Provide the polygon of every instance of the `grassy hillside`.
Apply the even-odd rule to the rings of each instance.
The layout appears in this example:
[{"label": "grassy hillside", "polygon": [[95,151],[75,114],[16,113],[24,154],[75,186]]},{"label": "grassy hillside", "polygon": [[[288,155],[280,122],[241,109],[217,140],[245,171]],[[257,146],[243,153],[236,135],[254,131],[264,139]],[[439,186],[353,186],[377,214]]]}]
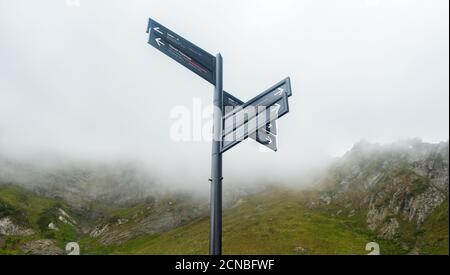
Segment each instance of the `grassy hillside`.
[{"label": "grassy hillside", "polygon": [[[223,221],[223,254],[367,254],[365,247],[368,242],[379,242],[381,254],[406,254],[413,246],[420,246],[420,254],[448,254],[449,235],[448,226],[448,199],[427,218],[420,230],[408,230],[408,224],[402,225],[403,230],[399,240],[393,241],[379,239],[365,224],[365,212],[357,212],[353,215],[334,215],[339,208],[321,207],[309,208],[308,199],[315,194],[304,191],[294,191],[287,188],[271,188],[264,192],[243,198],[231,208],[224,210]],[[23,254],[22,247],[28,242],[41,239],[51,239],[62,250],[68,241],[79,241],[82,254],[208,254],[209,221],[207,217],[195,219],[184,225],[160,234],[144,235],[121,244],[111,245],[103,245],[96,239],[81,233],[76,227],[59,222],[57,231],[49,230],[47,225],[57,219],[57,209],[61,208],[70,213],[70,209],[60,201],[42,197],[18,187],[10,185],[0,185],[0,218],[7,216],[12,217],[16,224],[33,230],[34,234],[27,236],[0,236],[0,254]],[[144,208],[141,204],[135,207],[111,210],[113,220],[134,216]],[[130,226],[124,223],[122,229],[125,233]],[[403,247],[406,242],[410,249]]]},{"label": "grassy hillside", "polygon": [[[445,142],[434,144],[423,143],[418,138],[384,145],[359,142],[343,156],[321,171],[308,190],[295,191],[278,183],[262,193],[246,192],[235,192],[236,205],[223,211],[223,253],[228,254],[367,254],[366,243],[379,242],[381,254],[449,254],[448,172],[449,143]],[[116,169],[67,167],[53,171],[27,173],[28,168],[8,162],[0,163],[0,254],[62,254],[65,243],[73,241],[79,241],[82,254],[207,254],[209,229],[208,208],[207,201],[186,193],[175,193],[158,189],[147,174],[128,166]],[[1,182],[16,182],[33,182],[25,185],[43,196],[10,184],[6,185]],[[34,185],[35,178],[41,183]]]},{"label": "grassy hillside", "polygon": [[[51,239],[55,241],[55,245],[63,249],[66,243],[78,239],[80,235],[76,227],[58,221],[58,209],[62,209],[70,213],[69,208],[62,202],[57,200],[39,196],[34,193],[13,185],[0,185],[0,219],[9,217],[15,225],[25,229],[32,230],[32,234],[20,236],[19,235],[11,236],[6,236],[0,235],[0,254],[21,254],[25,253],[20,249],[28,242],[43,239]],[[53,222],[58,226],[58,230],[53,231],[48,228],[49,222]]]},{"label": "grassy hillside", "polygon": [[449,255],[449,204],[448,199],[442,204],[441,204],[435,212],[427,218],[422,228],[418,234],[420,234],[419,242],[422,248],[421,251],[424,254],[440,254]]},{"label": "grassy hillside", "polygon": [[[234,207],[224,211],[223,222],[223,254],[367,254],[365,247],[368,242],[375,241],[379,243],[382,254],[404,254],[408,252],[399,245],[391,241],[379,240],[367,229],[359,225],[360,221],[356,216],[350,218],[334,217],[327,213],[316,209],[311,209],[306,206],[302,198],[302,194],[290,190],[272,189],[260,194],[251,196],[240,202]],[[209,222],[207,218],[200,218],[190,223],[162,234],[140,237],[121,245],[104,246],[89,238],[84,238],[81,242],[82,253],[89,254],[208,254],[208,238]]]},{"label": "grassy hillside", "polygon": [[2,185],[0,188],[0,217],[5,216],[10,216],[17,222],[21,224],[30,226],[35,229],[39,229],[36,226],[42,212],[51,207],[56,201],[38,196],[33,193],[25,191],[23,188],[11,185]]}]

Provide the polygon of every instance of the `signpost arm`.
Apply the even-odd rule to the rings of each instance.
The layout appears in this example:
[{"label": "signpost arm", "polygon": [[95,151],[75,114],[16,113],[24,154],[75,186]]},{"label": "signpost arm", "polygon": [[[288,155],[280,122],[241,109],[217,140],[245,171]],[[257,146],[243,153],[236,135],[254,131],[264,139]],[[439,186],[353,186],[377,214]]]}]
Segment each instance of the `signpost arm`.
[{"label": "signpost arm", "polygon": [[222,129],[223,102],[222,63],[222,56],[219,54],[216,55],[216,80],[213,103],[214,104],[213,119],[213,130],[212,153],[211,165],[210,212],[210,255],[221,255],[222,237],[222,155],[221,151]]}]

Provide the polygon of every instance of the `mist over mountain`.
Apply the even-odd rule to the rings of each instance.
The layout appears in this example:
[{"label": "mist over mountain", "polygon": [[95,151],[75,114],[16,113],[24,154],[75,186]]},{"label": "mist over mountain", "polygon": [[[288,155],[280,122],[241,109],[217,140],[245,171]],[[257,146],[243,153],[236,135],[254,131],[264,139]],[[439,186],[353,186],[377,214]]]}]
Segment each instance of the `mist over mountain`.
[{"label": "mist over mountain", "polygon": [[[0,154],[21,160],[33,159],[32,164],[78,159],[95,163],[137,161],[159,184],[182,189],[207,190],[210,167],[211,144],[209,139],[195,140],[197,124],[208,130],[211,119],[206,110],[212,103],[212,86],[148,45],[147,20],[151,17],[212,54],[221,53],[224,58],[224,89],[242,100],[247,101],[287,76],[291,78],[292,96],[289,100],[290,113],[279,121],[279,149],[277,153],[261,153],[256,142],[247,140],[224,155],[224,180],[228,186],[234,182],[256,183],[300,178],[315,166],[319,167],[332,156],[341,156],[359,139],[366,138],[372,142],[388,143],[398,139],[419,136],[427,142],[435,143],[448,138],[449,83],[448,0],[385,1],[381,0],[317,1],[282,0],[278,1],[242,0],[213,1],[199,0],[193,5],[184,0],[153,0],[136,2],[82,1],[79,6],[68,6],[65,1],[44,0],[38,2],[2,1],[0,12]],[[170,135],[171,128],[177,120],[171,116],[173,109],[180,106],[190,111],[187,118],[190,140],[178,143]],[[221,21],[216,19],[213,11],[221,10]]]},{"label": "mist over mountain", "polygon": [[64,199],[74,205],[79,205],[93,201],[99,201],[107,203],[115,203],[119,204],[139,200],[151,195],[156,195],[159,191],[163,191],[162,187],[156,183],[151,174],[147,172],[134,163],[117,163],[113,164],[97,163],[75,163],[67,161],[63,164],[40,165],[27,162],[16,162],[3,159],[0,162],[0,180],[3,182],[10,182],[15,183],[37,192],[41,195]]},{"label": "mist over mountain", "polygon": [[[30,158],[13,158],[0,155],[0,181],[6,183],[11,182],[41,193],[61,198],[76,203],[95,201],[120,204],[139,201],[147,197],[169,192],[193,193],[202,196],[208,196],[208,187],[206,182],[202,193],[186,178],[186,187],[181,189],[179,185],[171,186],[160,172],[140,161],[99,161],[50,155],[44,155],[41,160],[37,156]],[[385,159],[384,168],[401,163],[411,165],[418,165],[417,162],[432,153],[445,156],[445,152],[448,146],[448,142],[433,144],[422,142],[420,138],[414,138],[383,145],[362,140],[355,145],[341,157],[329,158],[319,165],[313,163],[306,172],[288,177],[282,177],[278,180],[260,180],[257,176],[254,180],[242,176],[242,180],[225,180],[224,187],[228,192],[232,189],[252,190],[256,192],[264,186],[282,182],[284,184],[299,188],[316,184],[324,181],[323,177],[329,174],[331,169],[340,165],[349,166],[356,163],[376,161],[380,162]],[[296,166],[295,161],[289,165]],[[425,172],[417,171],[421,175]]]},{"label": "mist over mountain", "polygon": [[[93,202],[118,206],[129,206],[149,199],[156,199],[172,194],[190,194],[200,201],[208,201],[209,189],[208,181],[204,180],[202,189],[197,188],[195,183],[189,182],[193,179],[185,178],[185,185],[172,184],[157,170],[139,161],[97,161],[58,157],[45,155],[40,162],[36,157],[30,158],[19,157],[13,158],[0,155],[0,182],[18,185],[43,196],[61,199],[76,208],[84,207]],[[230,203],[234,197],[240,194],[260,190],[267,182],[253,183],[249,181],[241,180],[227,185],[224,191],[224,203]]]},{"label": "mist over mountain", "polygon": [[[293,179],[289,181],[265,182],[258,185],[244,185],[236,189],[226,189],[224,211],[225,236],[232,233],[235,237],[225,249],[232,253],[250,253],[327,254],[333,253],[354,254],[364,253],[364,242],[375,241],[380,242],[386,254],[428,254],[448,252],[449,141],[435,144],[423,142],[419,139],[410,139],[383,145],[361,141],[357,143],[345,154],[312,173],[308,179]],[[207,253],[208,197],[194,192],[167,188],[158,184],[158,180],[137,163],[94,164],[67,162],[58,166],[24,164],[2,158],[0,162],[0,253],[61,254],[65,242],[76,240],[80,242],[87,253],[136,253]],[[266,247],[257,245],[259,238],[265,239]],[[249,243],[247,234],[251,234],[256,242]],[[19,238],[19,242],[12,246],[11,238]],[[291,237],[280,239],[283,234]],[[340,238],[331,238],[338,233]],[[318,245],[325,241],[329,245]]]}]

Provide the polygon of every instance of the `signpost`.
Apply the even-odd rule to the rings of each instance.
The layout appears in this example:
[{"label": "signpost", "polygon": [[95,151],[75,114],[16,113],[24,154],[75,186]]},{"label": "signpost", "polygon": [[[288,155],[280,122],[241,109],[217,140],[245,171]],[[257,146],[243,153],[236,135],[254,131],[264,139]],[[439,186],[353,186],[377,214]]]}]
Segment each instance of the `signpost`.
[{"label": "signpost", "polygon": [[[182,65],[212,84],[216,86],[215,73],[215,66],[216,58],[212,55],[204,50],[185,39],[152,19],[149,19],[147,30],[149,37],[148,43],[167,55]],[[228,109],[227,106],[236,107],[244,104],[244,102],[225,91],[223,93],[223,103],[225,111]],[[260,140],[254,135],[249,136],[261,144],[275,151],[277,150],[272,146],[276,143],[270,143],[270,145],[263,140]],[[270,134],[264,129],[260,129],[261,136],[271,135],[273,140],[277,137],[275,133]]]},{"label": "signpost", "polygon": [[277,151],[277,119],[289,112],[288,97],[292,95],[290,79],[286,78],[247,102],[244,102],[223,90],[223,73],[222,56],[218,53],[215,57],[154,20],[149,19],[147,30],[149,37],[148,43],[207,81],[214,85],[213,101],[214,105],[213,120],[213,135],[211,161],[210,236],[210,255],[221,255],[222,225],[222,154],[248,137],[255,139],[256,141],[272,150]]},{"label": "signpost", "polygon": [[258,129],[265,127],[269,123],[281,117],[289,111],[287,96],[286,94],[277,97],[273,97],[270,93],[259,100],[260,101],[264,101],[266,105],[249,105],[234,114],[229,115],[225,120],[225,128],[222,134],[222,152],[225,152],[249,136],[250,134],[257,133]]}]

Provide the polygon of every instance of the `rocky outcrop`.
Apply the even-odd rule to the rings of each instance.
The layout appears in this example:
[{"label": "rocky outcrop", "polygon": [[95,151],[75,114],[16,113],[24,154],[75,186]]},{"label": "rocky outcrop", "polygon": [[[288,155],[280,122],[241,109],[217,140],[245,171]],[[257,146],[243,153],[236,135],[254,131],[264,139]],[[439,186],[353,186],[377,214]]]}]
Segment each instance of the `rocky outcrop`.
[{"label": "rocky outcrop", "polygon": [[377,235],[381,238],[390,240],[394,239],[399,232],[400,226],[398,221],[394,218],[390,218],[387,222],[384,223],[384,225],[380,231],[379,235]]},{"label": "rocky outcrop", "polygon": [[113,244],[119,244],[143,234],[157,234],[179,226],[201,215],[199,211],[197,214],[186,209],[186,212],[192,212],[189,214],[185,214],[173,211],[162,211],[155,215],[153,214],[137,218],[124,230],[121,223],[117,220],[114,224],[109,223],[98,226],[90,232],[90,236],[99,238],[100,242],[106,245]]},{"label": "rocky outcrop", "polygon": [[89,234],[91,237],[96,238],[107,232],[109,227],[109,224],[105,224],[103,225],[99,225],[95,226],[95,227]]},{"label": "rocky outcrop", "polygon": [[372,202],[369,206],[369,210],[367,213],[367,217],[366,221],[369,229],[372,230],[376,230],[379,226],[386,218],[389,212],[387,208],[376,208]]},{"label": "rocky outcrop", "polygon": [[39,240],[31,241],[22,246],[22,250],[25,254],[34,255],[60,255],[64,254],[63,250],[61,248],[57,247],[54,240],[48,239],[43,239]]},{"label": "rocky outcrop", "polygon": [[366,221],[368,229],[376,232],[378,237],[386,239],[396,239],[401,231],[402,222],[414,225],[418,231],[428,217],[444,202],[448,199],[449,191],[449,143],[430,144],[424,143],[416,139],[385,145],[371,144],[364,141],[357,144],[329,170],[322,190],[314,201],[309,202],[309,207],[323,207],[331,209],[337,215],[343,213],[350,217],[358,211],[366,214]]},{"label": "rocky outcrop", "polygon": [[206,214],[207,207],[186,196],[178,198],[160,201],[151,203],[137,211],[130,217],[126,218],[122,217],[118,217],[113,220],[109,219],[98,224],[89,232],[90,236],[99,240],[99,242],[105,245],[116,244],[120,244],[144,234],[157,234],[175,228]]},{"label": "rocky outcrop", "polygon": [[401,213],[406,220],[411,221],[415,221],[419,227],[425,220],[445,199],[446,195],[433,187],[429,187],[425,192],[407,200],[404,202],[404,206]]},{"label": "rocky outcrop", "polygon": [[31,229],[25,228],[14,223],[12,219],[9,217],[5,217],[0,219],[0,235],[13,236],[26,236],[33,235],[34,231]]}]

